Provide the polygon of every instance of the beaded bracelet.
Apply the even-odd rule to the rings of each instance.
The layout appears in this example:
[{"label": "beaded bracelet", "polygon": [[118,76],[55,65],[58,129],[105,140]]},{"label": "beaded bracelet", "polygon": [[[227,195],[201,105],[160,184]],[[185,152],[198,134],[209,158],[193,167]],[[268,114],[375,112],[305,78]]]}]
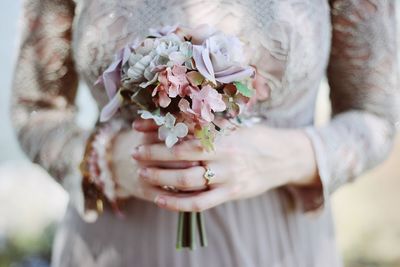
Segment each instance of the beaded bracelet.
[{"label": "beaded bracelet", "polygon": [[86,214],[92,211],[96,213],[101,213],[103,210],[103,202],[105,198],[102,192],[101,188],[98,188],[91,175],[89,169],[90,169],[89,160],[90,154],[92,150],[92,144],[97,133],[97,127],[88,138],[85,149],[84,156],[80,164],[80,169],[82,176],[82,188],[84,199],[84,209]]},{"label": "beaded bracelet", "polygon": [[111,204],[115,211],[119,212],[117,201],[116,190],[118,183],[114,174],[112,159],[112,150],[117,134],[127,126],[123,121],[118,120],[114,120],[97,127],[88,140],[86,145],[84,157],[81,163],[80,167],[82,175],[83,175],[82,184],[85,202],[85,211],[91,210],[100,213],[103,211],[104,202],[107,201]]}]

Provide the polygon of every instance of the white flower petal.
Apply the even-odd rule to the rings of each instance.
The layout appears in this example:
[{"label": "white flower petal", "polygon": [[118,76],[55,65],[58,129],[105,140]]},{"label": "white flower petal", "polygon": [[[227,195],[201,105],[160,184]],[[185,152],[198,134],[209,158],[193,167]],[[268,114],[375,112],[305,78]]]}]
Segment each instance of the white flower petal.
[{"label": "white flower petal", "polygon": [[224,70],[228,68],[232,65],[232,62],[230,60],[229,55],[226,55],[221,53],[215,52],[217,53],[210,53],[210,57],[213,64],[214,71],[217,72]]},{"label": "white flower petal", "polygon": [[137,111],[139,115],[140,114],[141,114],[141,118],[146,119],[152,119],[153,115],[153,114],[146,110],[139,110]]},{"label": "white flower petal", "polygon": [[165,118],[161,116],[154,116],[153,120],[155,121],[156,125],[160,126],[164,124],[165,122]]},{"label": "white flower petal", "polygon": [[181,138],[185,137],[188,133],[188,129],[187,125],[181,122],[180,122],[175,125],[175,126],[172,130],[173,134]]},{"label": "white flower petal", "polygon": [[168,135],[165,141],[166,146],[169,148],[170,148],[175,144],[178,142],[178,138],[175,135],[171,134],[169,135]]},{"label": "white flower petal", "polygon": [[165,117],[165,126],[169,128],[170,129],[172,129],[175,124],[176,119],[172,114],[168,112]]},{"label": "white flower petal", "polygon": [[138,110],[138,114],[141,114],[141,118],[146,119],[153,119],[158,126],[160,126],[164,124],[165,123],[165,119],[164,117],[159,115],[155,115],[148,111],[144,110]]},{"label": "white flower petal", "polygon": [[162,126],[158,129],[158,136],[160,140],[166,140],[166,139],[170,132],[170,129],[169,129],[164,125]]}]

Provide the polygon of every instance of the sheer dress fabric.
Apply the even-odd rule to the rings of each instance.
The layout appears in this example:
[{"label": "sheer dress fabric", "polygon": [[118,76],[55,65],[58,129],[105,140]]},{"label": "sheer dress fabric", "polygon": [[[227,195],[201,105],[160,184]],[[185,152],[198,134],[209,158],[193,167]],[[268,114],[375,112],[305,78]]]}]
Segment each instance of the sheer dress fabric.
[{"label": "sheer dress fabric", "polygon": [[[25,0],[23,8],[23,30],[19,55],[13,83],[12,118],[21,146],[32,161],[42,166],[68,191],[71,199],[65,217],[59,227],[54,245],[53,266],[289,266],[342,266],[336,247],[329,198],[334,191],[384,160],[391,150],[398,115],[397,52],[395,21],[395,1],[377,0],[183,0],[117,0]],[[176,252],[174,248],[177,214],[160,209],[153,204],[132,198],[125,207],[126,218],[121,219],[108,209],[93,223],[87,223],[83,209],[83,198],[80,185],[81,177],[78,166],[82,158],[85,145],[91,131],[80,128],[76,122],[77,109],[75,103],[78,81],[86,82],[100,110],[108,100],[104,89],[93,85],[98,76],[111,62],[114,54],[129,41],[147,36],[148,29],[177,23],[192,27],[204,23],[212,25],[227,33],[237,35],[245,45],[249,60],[266,81],[268,97],[261,99],[247,115],[270,127],[303,128],[310,138],[315,152],[321,184],[301,187],[286,187],[274,189],[254,198],[226,203],[205,212],[210,247],[191,251]],[[313,127],[315,102],[320,82],[327,75],[332,107],[332,120],[323,127]],[[121,110],[116,117],[131,122],[135,113],[130,110]]]}]

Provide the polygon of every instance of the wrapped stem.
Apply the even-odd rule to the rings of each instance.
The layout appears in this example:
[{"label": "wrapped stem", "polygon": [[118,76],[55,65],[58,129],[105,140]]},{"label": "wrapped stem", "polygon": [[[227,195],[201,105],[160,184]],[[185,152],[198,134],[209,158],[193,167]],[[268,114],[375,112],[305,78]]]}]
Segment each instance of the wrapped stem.
[{"label": "wrapped stem", "polygon": [[200,245],[202,247],[207,247],[207,240],[206,236],[204,218],[202,213],[198,212],[179,212],[178,222],[177,235],[176,249],[180,250],[183,248],[189,248],[193,251],[196,247],[196,231],[199,235]]},{"label": "wrapped stem", "polygon": [[200,243],[201,247],[207,247],[208,243],[206,234],[205,227],[204,217],[203,213],[199,212],[196,215],[197,222],[199,234],[200,239]]},{"label": "wrapped stem", "polygon": [[191,240],[190,223],[190,212],[184,212],[183,232],[183,247],[190,247]]},{"label": "wrapped stem", "polygon": [[183,248],[183,230],[184,214],[183,212],[179,212],[178,222],[177,237],[176,249],[179,250]]},{"label": "wrapped stem", "polygon": [[190,215],[190,249],[193,250],[196,248],[196,237],[195,239],[196,231],[196,225],[197,227],[196,220],[196,212],[191,212]]}]

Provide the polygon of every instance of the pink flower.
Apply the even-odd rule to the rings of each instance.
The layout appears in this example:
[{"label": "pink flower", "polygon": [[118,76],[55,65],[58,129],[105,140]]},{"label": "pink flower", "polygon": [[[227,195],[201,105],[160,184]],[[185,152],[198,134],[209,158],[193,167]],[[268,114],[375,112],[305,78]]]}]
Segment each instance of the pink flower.
[{"label": "pink flower", "polygon": [[235,85],[233,84],[227,84],[224,88],[224,94],[222,97],[227,107],[227,114],[231,117],[236,117],[244,111],[250,102],[250,98],[244,96],[240,93],[238,91]]},{"label": "pink flower", "polygon": [[207,124],[208,122],[201,118],[200,115],[193,111],[193,109],[191,109],[190,104],[188,100],[184,98],[183,98],[179,101],[178,105],[182,113],[181,114],[186,124],[191,126],[188,128],[194,128],[195,125],[198,125]]},{"label": "pink flower", "polygon": [[186,90],[189,84],[186,74],[187,68],[183,66],[174,65],[172,69],[168,68],[167,71],[167,79],[170,83],[170,85],[168,91],[168,95],[173,98],[177,96],[178,95],[182,97],[183,97],[188,94],[188,90]]},{"label": "pink flower", "polygon": [[203,119],[208,122],[213,121],[214,115],[211,111],[217,112],[221,112],[226,109],[226,105],[222,99],[222,95],[220,94],[213,88],[209,85],[205,85],[200,91],[196,91],[191,94],[192,102],[192,110],[197,114]]},{"label": "pink flower", "polygon": [[196,89],[192,86],[190,84],[186,75],[187,68],[184,66],[175,65],[171,68],[168,68],[160,72],[158,76],[159,85],[155,87],[152,93],[152,97],[158,95],[158,104],[163,108],[167,107],[170,103],[172,98],[179,96],[183,97],[191,94]]},{"label": "pink flower", "polygon": [[168,95],[169,89],[169,85],[167,77],[167,71],[165,70],[161,72],[160,72],[158,76],[159,85],[156,86],[153,91],[152,95],[154,98],[157,94],[158,98],[155,100],[158,105],[164,108],[168,106],[170,104],[171,100]]}]

